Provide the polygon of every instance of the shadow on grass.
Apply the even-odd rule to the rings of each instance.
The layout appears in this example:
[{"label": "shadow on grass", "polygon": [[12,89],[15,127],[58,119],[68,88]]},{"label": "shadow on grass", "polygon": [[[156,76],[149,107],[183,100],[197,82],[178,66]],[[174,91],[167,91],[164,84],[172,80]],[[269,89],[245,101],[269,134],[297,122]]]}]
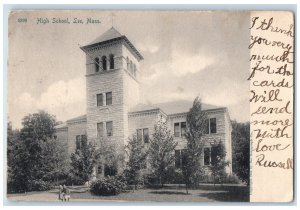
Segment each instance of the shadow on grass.
[{"label": "shadow on grass", "polygon": [[187,195],[187,194],[183,192],[169,191],[152,191],[148,193],[155,194],[159,194],[174,195]]},{"label": "shadow on grass", "polygon": [[229,188],[217,189],[222,191],[213,192],[213,191],[201,193],[199,195],[200,197],[204,197],[218,201],[225,202],[249,202],[250,198],[249,187],[231,187]]}]

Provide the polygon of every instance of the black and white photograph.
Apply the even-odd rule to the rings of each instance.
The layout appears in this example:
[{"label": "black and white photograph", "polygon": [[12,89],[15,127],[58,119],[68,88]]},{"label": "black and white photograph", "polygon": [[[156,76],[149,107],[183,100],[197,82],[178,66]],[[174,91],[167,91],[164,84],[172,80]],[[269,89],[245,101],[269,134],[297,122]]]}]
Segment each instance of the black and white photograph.
[{"label": "black and white photograph", "polygon": [[[250,202],[251,187],[250,172],[251,140],[250,129],[251,119],[259,114],[272,114],[265,109],[250,110],[250,102],[267,102],[261,98],[268,95],[270,101],[281,100],[280,90],[259,96],[260,92],[251,90],[251,85],[266,87],[256,76],[267,68],[262,67],[255,72],[253,65],[263,65],[264,59],[250,53],[266,39],[254,40],[251,29],[275,30],[276,21],[253,16],[250,11],[192,11],[92,10],[10,10],[8,22],[8,36],[9,40],[7,82],[7,170],[6,197],[11,202],[26,201],[73,202]],[[276,143],[271,147],[264,138],[273,138],[262,130],[255,129],[251,135],[257,137],[258,144],[252,148],[257,153],[251,163],[257,167],[267,169],[268,151],[289,149],[293,146]],[[284,162],[271,162],[273,171],[291,170],[292,166],[292,157]],[[288,114],[292,107],[293,100],[278,112]],[[290,121],[280,132],[283,138],[286,131],[293,127]],[[292,35],[292,29],[286,24],[285,35]],[[256,120],[255,125],[262,128],[266,122]],[[289,47],[284,53],[293,53]],[[289,62],[287,57],[282,60]]]}]

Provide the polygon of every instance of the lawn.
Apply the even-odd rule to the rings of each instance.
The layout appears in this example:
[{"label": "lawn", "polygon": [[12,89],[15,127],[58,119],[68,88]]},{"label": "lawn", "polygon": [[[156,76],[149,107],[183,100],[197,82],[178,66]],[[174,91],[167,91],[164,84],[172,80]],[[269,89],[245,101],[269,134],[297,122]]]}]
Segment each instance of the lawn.
[{"label": "lawn", "polygon": [[[95,202],[123,201],[127,202],[134,201],[138,201],[142,202],[146,201],[151,202],[217,202],[221,201],[226,202],[245,202],[249,201],[249,187],[245,186],[230,185],[226,186],[203,185],[198,188],[199,189],[189,190],[189,194],[187,195],[184,187],[176,187],[172,186],[156,189],[149,189],[149,188],[132,191],[125,192],[115,196],[98,196],[91,194],[88,188],[77,188],[71,189],[71,201],[97,201]],[[13,201],[17,200],[28,201],[58,201],[58,193],[56,189],[51,191],[43,192],[33,192],[25,194],[14,194],[8,195],[8,199]]]}]

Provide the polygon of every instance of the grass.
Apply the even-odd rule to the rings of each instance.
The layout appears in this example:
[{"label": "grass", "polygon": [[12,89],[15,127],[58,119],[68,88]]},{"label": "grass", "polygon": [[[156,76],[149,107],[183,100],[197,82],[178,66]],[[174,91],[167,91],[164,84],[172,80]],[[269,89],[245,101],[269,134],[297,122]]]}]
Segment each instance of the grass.
[{"label": "grass", "polygon": [[[249,187],[245,186],[239,186],[235,185],[229,186],[225,186],[203,185],[197,189],[189,190],[189,194],[186,194],[186,191],[184,187],[167,187],[156,189],[150,189],[148,188],[125,192],[115,196],[98,196],[94,195],[85,187],[71,188],[71,201],[94,201],[98,202],[109,201],[132,201],[130,202],[136,201],[145,202],[143,201],[154,202],[220,202],[218,201],[227,202],[245,202],[249,201]],[[58,201],[58,190],[50,190],[52,191],[40,192],[32,192],[25,195],[16,194],[8,195],[8,198],[12,200],[44,201]]]}]

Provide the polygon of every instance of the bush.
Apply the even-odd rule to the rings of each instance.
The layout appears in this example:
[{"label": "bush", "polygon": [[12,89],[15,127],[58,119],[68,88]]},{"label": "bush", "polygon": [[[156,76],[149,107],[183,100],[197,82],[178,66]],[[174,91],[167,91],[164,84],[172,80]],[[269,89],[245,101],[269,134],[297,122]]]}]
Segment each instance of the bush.
[{"label": "bush", "polygon": [[234,174],[232,175],[228,175],[223,181],[223,183],[233,184],[237,184],[241,183],[240,179]]},{"label": "bush", "polygon": [[77,176],[71,175],[69,175],[63,184],[68,185],[66,186],[77,185],[81,185],[85,184],[85,181],[81,178]]},{"label": "bush", "polygon": [[92,182],[90,191],[94,194],[96,195],[103,196],[117,195],[124,191],[126,188],[126,184],[120,179],[112,177],[105,177],[107,178],[102,178]]},{"label": "bush", "polygon": [[29,184],[29,191],[44,191],[49,190],[51,189],[51,185],[50,182],[46,182],[42,180],[32,180]]}]

